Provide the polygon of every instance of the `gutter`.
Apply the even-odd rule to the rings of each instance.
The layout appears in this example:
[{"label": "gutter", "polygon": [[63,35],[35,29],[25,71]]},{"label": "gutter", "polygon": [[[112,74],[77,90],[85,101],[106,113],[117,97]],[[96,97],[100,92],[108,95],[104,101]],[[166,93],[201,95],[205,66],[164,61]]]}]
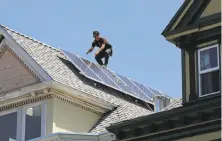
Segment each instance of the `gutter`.
[{"label": "gutter", "polygon": [[29,140],[27,141],[43,141],[56,140],[60,140],[65,139],[65,140],[69,139],[75,141],[75,140],[78,141],[82,140],[99,141],[114,141],[116,137],[115,136],[114,134],[108,132],[96,133],[84,133],[68,132],[58,132],[56,133],[50,134],[46,136],[41,137]]},{"label": "gutter", "polygon": [[112,125],[108,127],[105,129],[113,133],[116,132],[122,131],[136,127],[142,126],[155,123],[155,122],[162,121],[167,119],[171,119],[186,115],[198,112],[208,110],[206,109],[211,109],[215,107],[219,107],[220,105],[221,99],[221,95],[219,94],[217,95],[215,95],[209,98],[198,100],[194,102],[187,104],[177,108],[165,111],[163,111],[146,116],[141,117],[130,120],[123,121],[118,123],[110,124]]}]

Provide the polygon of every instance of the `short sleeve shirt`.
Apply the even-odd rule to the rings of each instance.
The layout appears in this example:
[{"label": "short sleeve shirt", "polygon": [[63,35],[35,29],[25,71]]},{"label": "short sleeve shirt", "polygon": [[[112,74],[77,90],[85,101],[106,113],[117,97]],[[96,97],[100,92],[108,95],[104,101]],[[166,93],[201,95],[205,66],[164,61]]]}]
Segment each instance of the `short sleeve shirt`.
[{"label": "short sleeve shirt", "polygon": [[101,48],[102,44],[105,44],[105,49],[111,48],[112,46],[108,43],[106,39],[100,37],[100,39],[98,41],[94,40],[92,44],[92,47],[98,46],[97,47]]}]

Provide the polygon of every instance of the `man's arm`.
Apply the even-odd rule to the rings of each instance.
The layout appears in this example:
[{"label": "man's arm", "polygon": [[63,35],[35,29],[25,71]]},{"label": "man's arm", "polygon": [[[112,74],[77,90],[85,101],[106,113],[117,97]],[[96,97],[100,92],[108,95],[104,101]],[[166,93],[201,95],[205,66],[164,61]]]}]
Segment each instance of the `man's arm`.
[{"label": "man's arm", "polygon": [[101,48],[95,53],[95,56],[99,54],[103,49],[104,51],[105,45],[106,44],[102,44]]},{"label": "man's arm", "polygon": [[91,48],[87,51],[86,55],[87,54],[93,51],[95,46],[95,39],[92,43]]},{"label": "man's arm", "polygon": [[93,51],[94,47],[93,46],[87,51],[86,55],[87,54]]},{"label": "man's arm", "polygon": [[106,44],[102,44],[101,49],[100,47],[99,51],[100,53],[103,49],[104,51],[105,45]]}]

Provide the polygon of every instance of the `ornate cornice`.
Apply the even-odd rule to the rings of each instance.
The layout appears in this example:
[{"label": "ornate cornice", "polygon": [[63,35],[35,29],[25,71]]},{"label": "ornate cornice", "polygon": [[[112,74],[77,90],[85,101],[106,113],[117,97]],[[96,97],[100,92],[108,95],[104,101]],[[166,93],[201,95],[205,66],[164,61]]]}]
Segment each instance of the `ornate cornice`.
[{"label": "ornate cornice", "polygon": [[53,95],[44,95],[46,96],[42,96],[30,99],[25,100],[11,104],[4,106],[0,107],[0,112],[7,110],[9,110],[13,108],[19,107],[24,105],[37,102],[42,100],[49,99],[53,97]]},{"label": "ornate cornice", "polygon": [[103,113],[97,111],[92,108],[90,108],[86,106],[79,104],[78,103],[68,99],[60,96],[61,95],[55,95],[57,94],[53,95],[53,97],[54,97],[65,102],[75,105],[75,106],[83,109],[94,113],[98,115],[103,115]]},{"label": "ornate cornice", "polygon": [[118,123],[111,126],[107,128],[107,130],[117,135],[117,137],[121,140],[129,140],[137,138],[138,140],[143,138],[144,137],[150,137],[149,139],[151,140],[154,134],[159,137],[163,134],[173,132],[178,132],[184,128],[184,132],[188,127],[192,127],[207,124],[216,121],[220,121],[221,119],[221,97],[222,96],[218,95],[217,96],[210,98],[197,101],[193,102],[190,103],[181,107],[170,110],[139,118],[128,121]]},{"label": "ornate cornice", "polygon": [[[20,97],[14,98],[10,100],[6,101],[0,102],[0,112],[8,110],[28,104],[35,103],[37,103],[36,102],[48,99],[55,98],[70,104],[76,105],[75,106],[83,109],[89,111],[98,115],[103,115],[104,113],[98,110],[98,107],[95,107],[89,103],[85,102],[84,104],[82,101],[82,103],[76,99],[73,99],[65,95],[59,94],[61,93],[54,91],[56,90],[51,91],[50,89],[46,89],[44,90],[36,91],[25,95]],[[4,103],[9,103],[7,104],[2,104]],[[2,105],[4,106],[1,106]]]}]

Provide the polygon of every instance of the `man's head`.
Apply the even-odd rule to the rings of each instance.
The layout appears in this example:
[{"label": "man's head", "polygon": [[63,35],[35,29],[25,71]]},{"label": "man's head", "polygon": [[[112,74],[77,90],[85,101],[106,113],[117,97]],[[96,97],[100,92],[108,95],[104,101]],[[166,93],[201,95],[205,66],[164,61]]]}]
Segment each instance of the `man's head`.
[{"label": "man's head", "polygon": [[98,41],[99,39],[99,35],[101,34],[97,31],[93,31],[93,37],[96,38],[94,39]]}]

